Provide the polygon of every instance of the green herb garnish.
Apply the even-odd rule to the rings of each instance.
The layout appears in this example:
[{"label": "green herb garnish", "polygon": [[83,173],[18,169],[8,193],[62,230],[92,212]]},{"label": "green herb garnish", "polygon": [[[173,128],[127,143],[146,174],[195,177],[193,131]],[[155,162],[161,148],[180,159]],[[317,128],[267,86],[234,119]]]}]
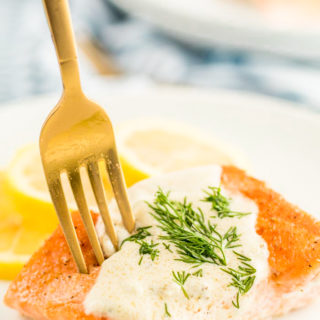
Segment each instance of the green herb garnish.
[{"label": "green herb garnish", "polygon": [[216,211],[217,213],[218,218],[222,219],[227,217],[232,218],[234,217],[241,218],[250,214],[252,214],[249,212],[245,213],[236,211],[232,211],[230,208],[230,199],[229,199],[221,194],[221,187],[208,187],[209,191],[205,191],[207,197],[204,198],[203,201],[212,203],[211,204],[211,209]]},{"label": "green herb garnish", "polygon": [[256,273],[256,269],[248,263],[251,259],[234,251],[232,252],[237,255],[238,259],[241,263],[237,270],[230,268],[221,268],[221,270],[231,275],[232,279],[230,285],[238,289],[236,301],[231,301],[236,308],[240,308],[239,301],[240,295],[243,295],[248,292],[251,288],[256,278],[255,273]]},{"label": "green herb garnish", "polygon": [[149,236],[151,236],[151,234],[148,230],[153,226],[149,226],[145,227],[137,228],[137,232],[133,235],[130,236],[122,241],[120,248],[124,245],[125,242],[136,242],[137,244],[137,241],[142,240],[148,237]]},{"label": "green herb garnish", "polygon": [[203,277],[203,269],[200,269],[195,272],[191,274],[194,276],[199,277]]},{"label": "green herb garnish", "polygon": [[142,256],[143,255],[149,254],[151,258],[152,262],[159,254],[159,250],[154,247],[158,246],[158,243],[153,243],[153,240],[149,243],[143,240],[137,243],[141,244],[140,245],[139,252]]},{"label": "green herb garnish", "polygon": [[[186,198],[181,202],[169,199],[170,193],[165,193],[159,188],[155,196],[153,204],[147,203],[151,210],[150,214],[157,220],[158,226],[165,234],[158,237],[162,240],[166,240],[174,245],[179,256],[178,260],[186,263],[193,264],[193,267],[197,267],[205,263],[215,264],[231,276],[231,281],[230,285],[238,289],[236,300],[232,302],[235,307],[239,308],[240,295],[243,295],[248,292],[254,283],[256,270],[249,263],[251,259],[233,250],[240,263],[237,269],[227,267],[227,263],[225,254],[225,250],[233,249],[242,246],[239,242],[240,236],[237,231],[237,227],[230,227],[225,234],[221,234],[217,229],[217,225],[212,223],[204,218],[204,214],[200,208],[194,209],[191,203],[187,202]],[[219,218],[232,217],[236,217],[240,218],[251,213],[232,212],[229,207],[229,200],[221,194],[221,188],[210,187],[211,193],[207,192],[208,197],[204,201],[212,202],[212,209],[216,210]],[[189,297],[183,286],[190,274],[183,272],[173,273],[174,281],[181,286],[182,291],[187,298]],[[202,276],[202,269],[200,269],[193,274],[195,276]],[[168,245],[164,243],[165,248],[169,249]]]},{"label": "green herb garnish", "polygon": [[159,254],[159,250],[155,248],[158,244],[159,243],[154,243],[152,239],[150,243],[149,243],[143,239],[145,239],[149,236],[151,236],[151,233],[147,230],[151,228],[151,226],[146,226],[148,227],[137,228],[137,233],[127,238],[122,242],[121,246],[121,248],[126,241],[134,242],[140,245],[139,251],[140,255],[142,255],[138,263],[139,265],[141,264],[143,259],[143,255],[149,254],[151,258],[152,262]]},{"label": "green herb garnish", "polygon": [[225,240],[225,244],[224,247],[228,249],[239,247],[242,246],[237,242],[240,240],[240,236],[237,232],[237,227],[230,227],[223,237],[223,240]]},{"label": "green herb garnish", "polygon": [[212,225],[210,221],[205,221],[204,215],[201,209],[194,210],[191,204],[185,198],[183,202],[174,201],[169,199],[169,193],[164,193],[160,188],[157,193],[153,204],[148,204],[152,210],[151,214],[159,223],[158,227],[166,234],[159,237],[160,239],[169,241],[174,244],[180,257],[177,260],[193,264],[197,267],[203,263],[209,263],[223,266],[227,265],[224,249],[224,235],[220,234],[216,229],[217,225]]},{"label": "green herb garnish", "polygon": [[165,311],[165,316],[170,317],[171,317],[171,314],[169,313],[167,303],[164,303]]},{"label": "green herb garnish", "polygon": [[189,296],[186,291],[184,287],[184,285],[187,280],[191,275],[190,273],[186,273],[185,271],[174,273],[176,272],[172,271],[173,279],[174,277],[174,282],[175,282],[180,286],[183,293],[188,300],[189,298]]},{"label": "green herb garnish", "polygon": [[162,243],[166,250],[170,251],[169,252],[173,253],[173,252],[170,247],[170,244],[167,244],[163,242],[164,243]]},{"label": "green herb garnish", "polygon": [[251,260],[251,259],[235,251],[232,252],[237,256],[238,260],[246,262],[250,262]]},{"label": "green herb garnish", "polygon": [[238,292],[237,291],[236,300],[234,301],[232,301],[233,306],[238,309],[240,308],[240,304],[239,301],[240,297],[240,293]]}]

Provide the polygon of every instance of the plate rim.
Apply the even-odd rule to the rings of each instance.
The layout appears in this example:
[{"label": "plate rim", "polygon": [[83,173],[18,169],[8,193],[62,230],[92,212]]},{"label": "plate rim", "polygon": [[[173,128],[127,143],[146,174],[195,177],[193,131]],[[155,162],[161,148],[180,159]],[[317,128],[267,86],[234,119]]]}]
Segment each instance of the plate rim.
[{"label": "plate rim", "polygon": [[[195,87],[155,84],[136,91],[128,90],[125,95],[141,96],[141,97],[155,94],[170,95],[184,98],[187,95],[197,96],[207,99],[219,100],[220,99],[234,101],[240,99],[239,108],[241,108],[243,101],[246,101],[246,106],[252,108],[260,108],[264,109],[266,105],[274,111],[290,114],[290,116],[297,116],[306,118],[312,121],[320,121],[320,111],[316,110],[307,104],[292,101],[281,98],[244,90],[237,90],[218,88],[210,89]],[[50,101],[56,99],[56,103],[60,98],[59,91],[56,92],[17,98],[0,104],[0,113],[7,112],[13,108],[19,108],[25,105],[29,105],[35,103],[40,103],[44,101]],[[92,94],[97,100],[107,95],[98,88],[85,92],[90,97]],[[109,97],[119,96],[124,97],[123,92],[115,91],[108,92]],[[260,102],[260,104],[253,106],[254,102]],[[124,87],[124,91],[127,91],[126,87]]]}]

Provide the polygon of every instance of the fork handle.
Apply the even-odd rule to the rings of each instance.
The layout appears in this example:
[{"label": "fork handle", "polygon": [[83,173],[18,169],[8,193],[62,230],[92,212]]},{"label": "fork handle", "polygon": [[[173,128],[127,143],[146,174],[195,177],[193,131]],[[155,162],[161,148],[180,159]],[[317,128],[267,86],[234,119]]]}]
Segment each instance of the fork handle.
[{"label": "fork handle", "polygon": [[75,41],[70,14],[69,6],[67,0],[43,0],[43,3],[45,10],[52,37],[56,50],[64,89],[68,91],[80,90],[80,80],[79,71]]}]

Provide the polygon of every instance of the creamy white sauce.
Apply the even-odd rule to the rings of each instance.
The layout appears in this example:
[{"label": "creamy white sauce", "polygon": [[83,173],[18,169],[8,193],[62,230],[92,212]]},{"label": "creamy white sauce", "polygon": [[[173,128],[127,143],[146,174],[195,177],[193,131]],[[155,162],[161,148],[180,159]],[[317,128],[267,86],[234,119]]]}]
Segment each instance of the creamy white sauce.
[{"label": "creamy white sauce", "polygon": [[[203,270],[203,277],[190,276],[184,286],[190,298],[185,297],[180,286],[173,281],[172,271],[184,271],[192,273],[199,269],[180,261],[174,260],[180,256],[175,252],[173,243],[170,245],[175,253],[171,253],[161,244],[157,247],[161,253],[153,262],[149,255],[144,255],[140,265],[139,245],[133,242],[125,242],[121,250],[114,253],[111,243],[104,231],[104,227],[100,218],[97,224],[97,230],[106,256],[110,256],[103,264],[99,275],[93,287],[87,296],[84,303],[86,313],[98,316],[104,316],[116,320],[158,320],[166,318],[164,306],[166,302],[171,319],[181,320],[246,319],[246,314],[254,301],[254,292],[256,286],[267,278],[269,273],[268,260],[268,251],[265,241],[255,232],[255,227],[258,208],[254,202],[240,194],[223,189],[223,194],[231,198],[231,209],[236,211],[253,213],[240,219],[234,218],[214,219],[218,231],[223,234],[232,226],[236,226],[239,234],[241,234],[240,242],[242,246],[237,248],[238,252],[252,258],[251,264],[256,268],[256,279],[253,286],[249,292],[240,298],[240,309],[236,309],[231,302],[236,299],[237,289],[229,285],[232,278],[220,269],[217,265],[206,263],[201,266]],[[139,182],[128,190],[130,200],[136,220],[136,227],[140,227],[152,225],[151,234],[155,243],[159,242],[158,236],[163,233],[158,227],[145,201],[153,202],[155,192],[161,187],[165,191],[171,191],[170,199],[181,201],[186,197],[192,203],[195,208],[200,207],[203,211],[206,219],[215,214],[211,209],[211,204],[200,200],[205,196],[203,190],[210,186],[220,186],[221,168],[217,166],[210,166],[190,169],[164,175]],[[115,201],[110,206],[120,241],[129,236],[122,224]],[[230,249],[225,249],[228,267],[237,269],[239,261]]]}]

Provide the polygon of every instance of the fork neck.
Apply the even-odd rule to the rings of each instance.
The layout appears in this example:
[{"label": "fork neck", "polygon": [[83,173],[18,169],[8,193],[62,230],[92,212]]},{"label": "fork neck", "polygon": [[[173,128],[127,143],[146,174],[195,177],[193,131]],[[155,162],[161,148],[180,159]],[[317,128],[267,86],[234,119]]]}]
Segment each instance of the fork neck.
[{"label": "fork neck", "polygon": [[74,59],[62,60],[59,59],[60,70],[63,86],[65,93],[75,93],[79,92],[80,93],[82,92],[81,85],[79,70],[78,62],[76,56]]},{"label": "fork neck", "polygon": [[80,80],[75,41],[71,20],[69,7],[67,0],[43,0],[45,10],[53,41],[55,46],[58,59],[60,66],[61,75],[64,88],[65,91],[70,92],[81,92]]}]

